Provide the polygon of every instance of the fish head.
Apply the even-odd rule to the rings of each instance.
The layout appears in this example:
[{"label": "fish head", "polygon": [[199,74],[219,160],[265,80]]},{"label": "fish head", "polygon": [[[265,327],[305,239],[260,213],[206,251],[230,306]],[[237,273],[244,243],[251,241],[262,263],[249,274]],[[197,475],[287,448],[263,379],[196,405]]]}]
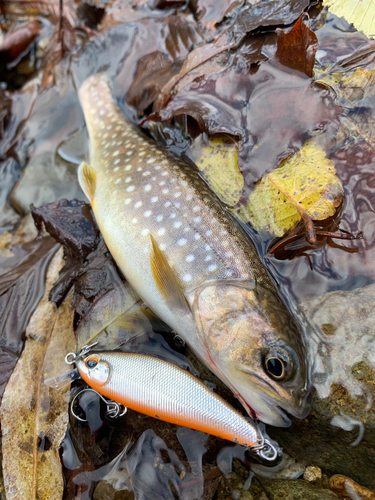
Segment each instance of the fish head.
[{"label": "fish head", "polygon": [[197,322],[199,334],[206,349],[206,355],[213,370],[223,381],[229,385],[251,415],[268,424],[286,428],[291,423],[286,412],[302,419],[309,413],[309,389],[307,364],[299,332],[291,316],[282,302],[274,293],[251,282],[245,283],[210,283],[196,291],[192,309]]},{"label": "fish head", "polygon": [[103,386],[108,382],[110,375],[110,366],[107,361],[103,360],[100,354],[93,353],[83,358],[78,359],[77,363],[77,367],[79,371],[82,378],[94,389],[99,388]]}]

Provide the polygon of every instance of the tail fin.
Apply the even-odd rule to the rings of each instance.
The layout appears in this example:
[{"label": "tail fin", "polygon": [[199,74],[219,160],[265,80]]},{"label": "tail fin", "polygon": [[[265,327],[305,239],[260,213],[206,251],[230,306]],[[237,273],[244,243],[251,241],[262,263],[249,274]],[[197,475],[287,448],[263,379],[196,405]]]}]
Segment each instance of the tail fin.
[{"label": "tail fin", "polygon": [[[106,74],[109,81],[114,82],[124,68],[124,63],[130,52],[136,32],[136,26],[132,24],[127,25],[120,25],[105,32],[91,39],[75,56],[72,61],[71,68],[74,83],[78,91],[85,80],[90,76],[101,72]],[[120,93],[125,92],[127,83],[121,85]],[[124,79],[129,81],[129,78]]]}]

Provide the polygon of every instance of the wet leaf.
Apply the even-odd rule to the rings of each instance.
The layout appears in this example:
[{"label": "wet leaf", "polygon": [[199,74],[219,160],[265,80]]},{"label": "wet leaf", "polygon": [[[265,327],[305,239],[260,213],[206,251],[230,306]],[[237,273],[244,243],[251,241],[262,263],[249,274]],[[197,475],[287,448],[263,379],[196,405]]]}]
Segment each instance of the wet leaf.
[{"label": "wet leaf", "polygon": [[60,374],[66,352],[75,351],[75,339],[73,331],[73,311],[70,305],[71,296],[58,311],[55,304],[48,301],[49,292],[63,264],[61,249],[51,262],[47,275],[46,291],[27,328],[25,348],[5,391],[1,407],[2,429],[3,470],[7,499],[23,499],[58,500],[62,498],[64,485],[59,454],[60,443],[66,432],[68,421],[68,405],[70,394],[70,388],[66,386],[62,389],[50,389],[43,382],[44,378],[49,378]]},{"label": "wet leaf", "polygon": [[0,397],[3,392],[6,384],[23,347],[25,329],[44,292],[44,282],[47,269],[58,247],[54,239],[49,237],[23,244],[17,250],[19,264],[9,263],[13,268],[0,276],[0,315],[1,319],[0,328]]},{"label": "wet leaf", "polygon": [[51,291],[51,300],[59,306],[77,276],[87,256],[93,251],[97,244],[98,231],[89,205],[83,202],[76,200],[60,200],[38,208],[32,207],[32,214],[36,225],[39,231],[44,227],[48,233],[60,243],[64,245],[66,259],[66,263],[57,281],[54,285]]},{"label": "wet leaf", "polygon": [[[225,204],[231,207],[237,204],[240,199],[244,183],[243,177],[238,167],[238,147],[235,141],[229,136],[213,136],[207,139],[204,135],[200,135],[195,141],[194,146],[194,157],[196,165],[205,180],[211,188]],[[198,146],[198,142],[202,143]]]},{"label": "wet leaf", "polygon": [[313,31],[308,28],[302,20],[303,15],[300,17],[289,33],[285,33],[282,29],[277,28],[276,32],[278,36],[277,45],[276,58],[284,65],[292,69],[295,69],[304,73],[309,77],[313,77],[313,70],[315,62],[315,54],[318,48],[318,42],[317,37]]},{"label": "wet leaf", "polygon": [[362,1],[364,0],[324,0],[323,5],[328,7],[332,13],[339,17],[344,17],[348,22],[353,24],[358,31],[362,31],[368,38],[375,38],[375,2],[372,0]]},{"label": "wet leaf", "polygon": [[298,222],[306,217],[315,220],[323,220],[333,215],[343,199],[343,190],[341,182],[336,175],[334,164],[331,160],[327,159],[325,153],[321,148],[310,141],[305,144],[301,151],[282,163],[279,167],[262,179],[256,186],[254,191],[250,196],[244,208],[250,221],[256,230],[266,230],[276,236],[282,236]]},{"label": "wet leaf", "polygon": [[37,20],[33,20],[12,32],[7,34],[0,46],[0,65],[5,64],[14,63],[29,50],[31,45],[40,33],[43,25]]},{"label": "wet leaf", "polygon": [[103,270],[106,274],[107,282],[112,284],[112,288],[105,293],[105,295],[100,294],[99,298],[93,302],[90,308],[83,317],[76,332],[78,344],[78,348],[98,341],[99,347],[109,350],[114,349],[127,342],[132,338],[138,335],[152,330],[151,325],[146,315],[142,312],[141,307],[143,302],[127,283],[123,283],[118,275],[113,263],[109,261],[105,265]]}]

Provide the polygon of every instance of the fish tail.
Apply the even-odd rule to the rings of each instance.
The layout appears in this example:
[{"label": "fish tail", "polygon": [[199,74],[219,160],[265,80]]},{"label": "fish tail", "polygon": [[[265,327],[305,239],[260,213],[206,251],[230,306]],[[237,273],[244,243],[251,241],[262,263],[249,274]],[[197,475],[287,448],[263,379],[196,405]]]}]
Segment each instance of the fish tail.
[{"label": "fish tail", "polygon": [[106,75],[108,81],[112,83],[124,68],[128,54],[133,43],[136,30],[134,26],[130,25],[122,25],[104,33],[100,34],[92,38],[82,49],[78,51],[72,61],[71,68],[72,75],[75,87],[78,91],[86,80],[93,75],[101,73]]}]

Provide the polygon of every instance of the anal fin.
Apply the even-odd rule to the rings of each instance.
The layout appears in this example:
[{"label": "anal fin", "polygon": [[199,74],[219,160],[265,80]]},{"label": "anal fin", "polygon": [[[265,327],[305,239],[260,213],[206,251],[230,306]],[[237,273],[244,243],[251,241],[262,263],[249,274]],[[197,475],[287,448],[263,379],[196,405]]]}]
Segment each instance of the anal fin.
[{"label": "anal fin", "polygon": [[78,169],[78,179],[81,187],[91,204],[93,200],[96,188],[96,171],[91,166],[84,162],[82,162]]},{"label": "anal fin", "polygon": [[169,309],[177,312],[181,315],[185,315],[190,313],[190,309],[186,299],[173,272],[167,260],[165,255],[158,245],[155,239],[150,234],[152,245],[152,249],[150,257],[151,268],[156,285],[161,295],[165,301]]}]

